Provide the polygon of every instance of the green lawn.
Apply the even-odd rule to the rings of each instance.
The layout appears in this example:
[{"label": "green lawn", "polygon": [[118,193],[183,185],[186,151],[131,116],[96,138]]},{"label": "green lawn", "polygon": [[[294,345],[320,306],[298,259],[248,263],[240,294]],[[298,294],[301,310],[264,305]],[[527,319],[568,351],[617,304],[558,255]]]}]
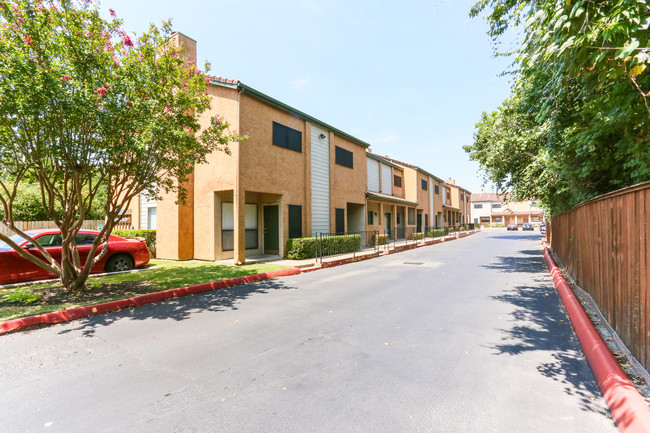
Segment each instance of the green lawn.
[{"label": "green lawn", "polygon": [[89,278],[87,282],[88,290],[81,293],[66,293],[60,285],[55,283],[42,283],[10,289],[0,289],[0,321],[40,314],[48,312],[128,298],[144,294],[237,277],[262,273],[285,268],[281,266],[258,264],[239,266],[224,265],[211,262],[188,261],[180,262],[153,259],[145,270],[134,272]]}]

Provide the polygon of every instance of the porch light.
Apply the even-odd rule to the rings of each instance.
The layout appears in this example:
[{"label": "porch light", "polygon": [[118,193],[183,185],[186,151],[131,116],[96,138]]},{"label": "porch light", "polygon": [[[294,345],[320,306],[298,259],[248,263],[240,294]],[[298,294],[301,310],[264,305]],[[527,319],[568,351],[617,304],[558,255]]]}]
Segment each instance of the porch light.
[{"label": "porch light", "polygon": [[319,135],[320,140],[321,139],[325,139],[326,137],[326,135],[322,133]]}]

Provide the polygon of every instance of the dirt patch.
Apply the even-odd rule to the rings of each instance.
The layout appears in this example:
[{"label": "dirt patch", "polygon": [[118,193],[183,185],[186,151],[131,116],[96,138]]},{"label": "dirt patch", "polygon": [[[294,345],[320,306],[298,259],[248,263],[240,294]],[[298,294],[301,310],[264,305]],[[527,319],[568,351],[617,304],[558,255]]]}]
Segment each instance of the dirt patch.
[{"label": "dirt patch", "polygon": [[83,291],[77,292],[70,292],[65,290],[62,286],[54,287],[49,287],[45,289],[36,289],[32,292],[43,295],[37,301],[29,303],[22,303],[14,302],[10,304],[13,306],[28,306],[47,305],[71,303],[72,304],[78,304],[99,303],[107,300],[122,299],[160,291],[160,289],[150,282],[144,281],[126,281],[118,283],[101,283],[88,281],[87,286]]}]

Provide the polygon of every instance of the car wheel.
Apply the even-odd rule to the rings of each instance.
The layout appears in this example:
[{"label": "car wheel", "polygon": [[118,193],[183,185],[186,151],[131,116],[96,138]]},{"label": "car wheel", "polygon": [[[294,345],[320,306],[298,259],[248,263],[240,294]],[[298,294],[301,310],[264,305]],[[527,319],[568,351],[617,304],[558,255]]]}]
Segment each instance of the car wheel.
[{"label": "car wheel", "polygon": [[125,254],[117,254],[111,257],[110,257],[106,264],[105,269],[108,272],[112,272],[127,271],[133,269],[134,266],[133,259],[129,256]]}]

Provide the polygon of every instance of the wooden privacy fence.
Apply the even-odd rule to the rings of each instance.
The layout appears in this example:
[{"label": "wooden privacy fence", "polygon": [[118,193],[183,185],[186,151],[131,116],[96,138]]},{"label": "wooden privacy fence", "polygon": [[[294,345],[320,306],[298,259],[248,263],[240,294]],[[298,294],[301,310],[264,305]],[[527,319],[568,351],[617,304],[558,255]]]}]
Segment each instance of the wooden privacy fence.
[{"label": "wooden privacy fence", "polygon": [[[52,221],[20,221],[16,222],[16,226],[24,231],[40,229],[52,229],[57,227]],[[83,222],[82,229],[88,229],[97,230],[99,226],[104,224],[104,220],[88,220]],[[127,222],[121,222],[115,225],[113,230],[126,229],[131,229],[130,220]],[[14,234],[4,225],[0,224],[0,233],[10,236]]]},{"label": "wooden privacy fence", "polygon": [[550,243],[568,272],[578,285],[590,294],[607,320],[637,359],[650,370],[650,182],[648,182],[604,195],[586,202],[565,213],[552,217],[550,228]]}]

